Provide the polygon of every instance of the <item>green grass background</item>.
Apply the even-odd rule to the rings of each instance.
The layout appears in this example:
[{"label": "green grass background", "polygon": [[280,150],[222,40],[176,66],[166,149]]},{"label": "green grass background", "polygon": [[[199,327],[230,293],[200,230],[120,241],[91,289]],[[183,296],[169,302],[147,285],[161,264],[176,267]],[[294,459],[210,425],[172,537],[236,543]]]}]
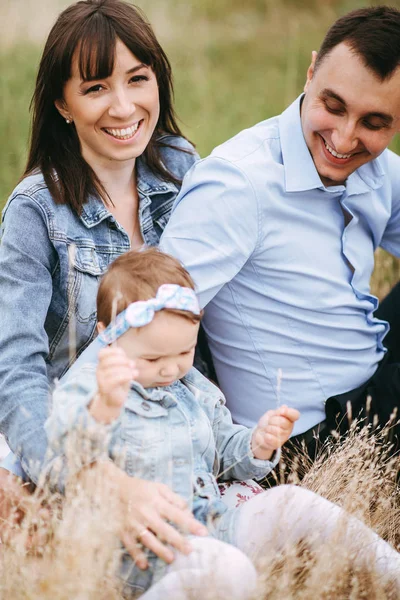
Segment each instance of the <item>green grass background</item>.
[{"label": "green grass background", "polygon": [[[302,90],[312,51],[318,48],[327,29],[337,17],[352,9],[380,3],[354,0],[138,0],[137,4],[145,11],[170,59],[174,70],[176,107],[184,133],[196,144],[201,156],[206,155],[217,145],[244,128],[281,112]],[[0,41],[0,137],[2,144],[0,167],[0,207],[4,203],[21,175],[25,164],[29,134],[29,105],[43,42],[57,14],[71,2],[63,0],[0,0],[0,21],[3,25]],[[375,292],[382,296],[399,279],[400,271],[397,261],[380,252],[373,282]],[[400,152],[400,144],[396,137],[391,148]],[[389,3],[400,9],[400,0]]]}]

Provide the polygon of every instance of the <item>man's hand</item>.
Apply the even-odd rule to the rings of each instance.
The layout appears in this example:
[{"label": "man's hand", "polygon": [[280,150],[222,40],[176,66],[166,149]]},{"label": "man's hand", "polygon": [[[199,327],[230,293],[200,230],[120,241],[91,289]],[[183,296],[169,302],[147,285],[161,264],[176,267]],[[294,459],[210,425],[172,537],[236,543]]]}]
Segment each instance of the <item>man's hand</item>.
[{"label": "man's hand", "polygon": [[[171,563],[174,559],[174,554],[170,546],[185,554],[189,554],[192,549],[184,534],[203,536],[209,535],[207,528],[195,519],[182,498],[165,485],[129,476],[112,463],[99,463],[93,468],[99,470],[100,479],[108,481],[119,499],[120,533],[121,540],[139,568],[145,569],[149,566],[142,547],[146,547],[166,562]],[[168,523],[173,523],[179,530],[174,527]]]},{"label": "man's hand", "polygon": [[129,393],[130,385],[131,381],[137,377],[138,373],[134,362],[129,359],[123,349],[118,347],[108,347],[103,349],[99,353],[99,360],[97,368],[97,378],[98,392],[89,406],[89,412],[97,421],[105,423],[110,423],[118,417]]},{"label": "man's hand", "polygon": [[262,460],[269,460],[272,456],[273,452],[282,446],[289,438],[292,432],[295,421],[299,418],[300,414],[298,410],[283,405],[277,409],[266,412],[260,419],[256,428],[253,433],[251,444],[252,451],[255,457]]}]

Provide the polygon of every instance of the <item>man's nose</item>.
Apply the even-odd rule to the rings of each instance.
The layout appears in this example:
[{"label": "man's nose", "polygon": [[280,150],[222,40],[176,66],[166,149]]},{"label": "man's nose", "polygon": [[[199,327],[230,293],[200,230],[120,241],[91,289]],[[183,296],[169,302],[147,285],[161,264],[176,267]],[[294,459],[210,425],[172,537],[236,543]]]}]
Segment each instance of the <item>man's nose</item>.
[{"label": "man's nose", "polygon": [[124,90],[119,90],[114,93],[112,99],[109,109],[109,115],[116,118],[121,119],[126,119],[132,116],[136,109],[135,103],[132,100],[131,95]]},{"label": "man's nose", "polygon": [[349,121],[334,132],[332,134],[332,142],[337,153],[342,154],[349,154],[353,152],[356,148],[359,142],[357,135],[357,129],[355,124]]}]

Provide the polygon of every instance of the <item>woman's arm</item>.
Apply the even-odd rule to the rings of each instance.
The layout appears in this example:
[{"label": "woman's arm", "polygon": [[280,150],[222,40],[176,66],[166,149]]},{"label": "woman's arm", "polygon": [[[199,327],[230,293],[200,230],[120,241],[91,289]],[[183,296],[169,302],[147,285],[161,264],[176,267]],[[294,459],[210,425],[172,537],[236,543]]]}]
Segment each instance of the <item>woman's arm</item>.
[{"label": "woman's arm", "polygon": [[49,398],[49,389],[46,365],[46,359],[49,350],[48,339],[45,329],[45,322],[52,295],[52,273],[57,263],[56,253],[49,238],[46,216],[41,207],[30,197],[19,195],[9,203],[4,216],[0,252],[0,313],[3,319],[0,331],[0,428],[11,448],[21,460],[22,466],[32,481],[37,482],[41,469],[46,449],[46,438],[44,430],[44,423],[47,417]]}]

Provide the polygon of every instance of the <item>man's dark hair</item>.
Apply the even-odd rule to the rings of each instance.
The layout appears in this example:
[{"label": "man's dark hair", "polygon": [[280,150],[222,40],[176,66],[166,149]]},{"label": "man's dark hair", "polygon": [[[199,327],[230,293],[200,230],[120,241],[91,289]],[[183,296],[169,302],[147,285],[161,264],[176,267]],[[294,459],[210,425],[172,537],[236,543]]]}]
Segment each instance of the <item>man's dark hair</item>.
[{"label": "man's dark hair", "polygon": [[389,79],[400,63],[400,10],[386,6],[378,6],[355,10],[338,19],[328,31],[323,41],[317,57],[315,68],[317,69],[325,57],[339,44],[344,42],[362,59],[366,67],[382,80]]}]

